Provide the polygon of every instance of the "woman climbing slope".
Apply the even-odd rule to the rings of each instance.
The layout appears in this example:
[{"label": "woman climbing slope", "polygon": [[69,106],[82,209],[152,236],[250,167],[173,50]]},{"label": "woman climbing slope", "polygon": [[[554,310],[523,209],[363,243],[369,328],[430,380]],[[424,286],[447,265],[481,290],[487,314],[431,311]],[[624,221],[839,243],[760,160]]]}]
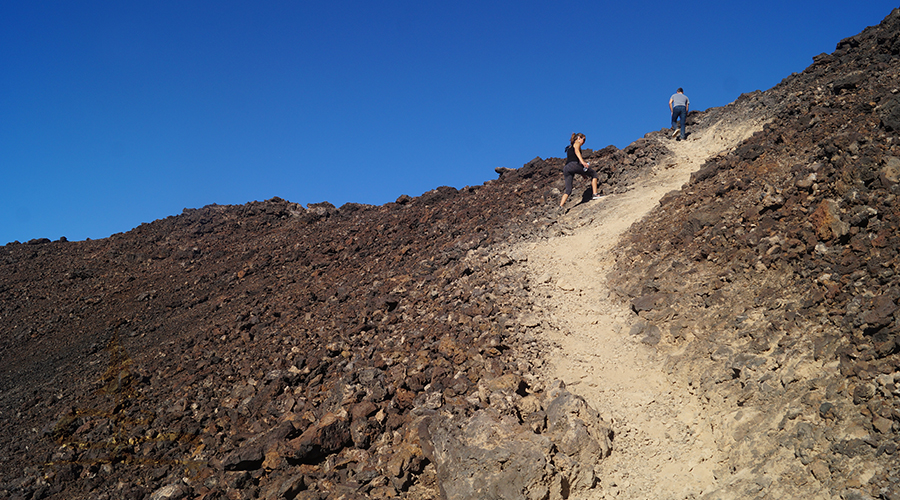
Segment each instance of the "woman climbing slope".
[{"label": "woman climbing slope", "polygon": [[565,191],[560,203],[560,207],[564,206],[573,189],[573,179],[576,174],[584,176],[586,178],[590,178],[594,200],[599,199],[598,192],[598,175],[593,169],[589,168],[589,164],[583,160],[581,151],[581,147],[584,143],[586,138],[584,134],[580,133],[572,133],[570,140],[570,145],[566,147],[567,159],[563,170],[565,183]]}]

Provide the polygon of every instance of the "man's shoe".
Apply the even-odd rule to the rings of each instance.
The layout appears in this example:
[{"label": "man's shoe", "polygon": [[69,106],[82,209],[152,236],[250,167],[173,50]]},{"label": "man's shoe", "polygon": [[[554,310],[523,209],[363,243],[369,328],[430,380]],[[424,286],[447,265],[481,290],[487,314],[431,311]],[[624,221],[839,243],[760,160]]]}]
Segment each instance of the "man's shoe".
[{"label": "man's shoe", "polygon": [[675,137],[680,133],[678,129],[677,129],[673,130],[672,138],[673,137]]},{"label": "man's shoe", "polygon": [[593,195],[592,200],[598,200],[602,198],[603,196],[598,194],[594,194],[596,195]]}]

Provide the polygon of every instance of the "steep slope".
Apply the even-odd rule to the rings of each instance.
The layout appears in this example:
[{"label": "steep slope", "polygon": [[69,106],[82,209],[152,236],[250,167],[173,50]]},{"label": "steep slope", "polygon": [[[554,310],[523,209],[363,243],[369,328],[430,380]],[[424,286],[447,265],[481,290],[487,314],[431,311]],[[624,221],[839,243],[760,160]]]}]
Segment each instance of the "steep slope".
[{"label": "steep slope", "polygon": [[[432,498],[437,494],[436,471],[419,430],[427,412],[466,416],[492,405],[480,397],[487,382],[505,375],[523,377],[512,329],[519,278],[502,274],[509,261],[491,250],[495,244],[533,237],[555,223],[555,189],[562,160],[533,160],[520,170],[504,169],[500,179],[460,190],[446,187],[380,207],[311,205],[306,208],[278,199],[241,206],[208,206],[100,240],[77,242],[37,240],[0,248],[0,413],[6,432],[0,434],[0,453],[4,464],[0,492],[12,498],[221,498],[317,498],[346,496]],[[625,189],[634,174],[652,163],[652,157],[608,148],[589,157],[613,165],[613,158],[628,158],[630,166],[606,172],[610,191]],[[514,384],[514,393],[534,390]]]},{"label": "steep slope", "polygon": [[764,93],[773,101],[771,122],[734,150],[708,160],[684,189],[663,198],[661,206],[628,232],[611,283],[638,316],[636,332],[655,347],[672,384],[706,403],[706,448],[715,462],[708,488],[714,498],[898,498],[898,453],[900,350],[896,317],[898,295],[897,212],[900,116],[900,10],[895,10],[882,24],[839,43],[835,54],[816,56],[813,66]]},{"label": "steep slope", "polygon": [[0,498],[526,498],[897,498],[898,390],[897,253],[900,105],[900,9],[772,89],[744,96],[731,105],[690,115],[691,139],[679,144],[653,132],[621,151],[613,147],[586,153],[602,169],[604,199],[558,212],[562,159],[533,160],[519,169],[499,168],[500,179],[459,190],[446,187],[379,207],[320,204],[304,207],[278,199],[238,206],[206,206],[102,240],[77,242],[39,240],[0,247],[0,418],[6,432],[0,434]]},{"label": "steep slope", "polygon": [[522,256],[536,298],[533,314],[545,317],[551,326],[541,331],[555,347],[549,353],[545,377],[564,381],[572,391],[583,396],[611,422],[615,431],[615,452],[601,462],[601,489],[590,498],[697,498],[717,484],[715,473],[726,460],[714,437],[725,410],[671,380],[656,350],[640,342],[640,337],[629,334],[636,321],[629,307],[616,300],[607,283],[607,276],[615,264],[617,244],[625,231],[655,208],[664,195],[683,186],[706,159],[728,151],[761,128],[765,115],[741,112],[742,119],[736,124],[692,122],[690,141],[675,143],[662,133],[652,137],[667,144],[673,152],[666,160],[649,171],[626,193],[611,196],[577,209],[562,219],[566,228],[560,235],[521,244],[511,255]]}]

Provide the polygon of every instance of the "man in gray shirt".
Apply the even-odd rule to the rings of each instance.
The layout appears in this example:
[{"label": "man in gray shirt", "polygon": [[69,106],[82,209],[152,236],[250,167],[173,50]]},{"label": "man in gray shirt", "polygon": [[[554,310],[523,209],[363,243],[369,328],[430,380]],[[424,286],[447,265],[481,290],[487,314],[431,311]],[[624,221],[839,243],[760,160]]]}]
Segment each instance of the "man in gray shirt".
[{"label": "man in gray shirt", "polygon": [[669,106],[671,114],[671,127],[673,131],[673,137],[677,136],[679,133],[678,129],[676,128],[677,122],[680,118],[680,140],[684,140],[686,136],[685,131],[685,123],[689,107],[689,99],[683,92],[683,88],[678,88],[676,93],[672,95],[669,101]]}]

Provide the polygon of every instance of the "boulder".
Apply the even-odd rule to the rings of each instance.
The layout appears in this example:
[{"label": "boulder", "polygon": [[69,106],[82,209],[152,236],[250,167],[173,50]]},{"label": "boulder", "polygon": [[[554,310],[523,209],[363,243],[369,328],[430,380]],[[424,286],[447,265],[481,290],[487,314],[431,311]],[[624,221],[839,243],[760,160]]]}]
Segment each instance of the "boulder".
[{"label": "boulder", "polygon": [[[594,466],[610,453],[610,432],[596,411],[589,406],[584,399],[567,391],[559,384],[556,389],[547,392],[546,412],[541,411],[542,405],[533,397],[519,398],[519,411],[523,413],[524,423],[506,411],[489,408],[478,411],[469,418],[461,419],[438,415],[430,416],[421,428],[426,456],[435,466],[440,487],[446,500],[478,498],[513,499],[562,499],[573,493],[591,490],[599,481]],[[506,394],[516,385],[498,384],[494,386],[508,385],[506,391],[500,390],[491,395]],[[545,420],[547,426],[545,432],[538,434]],[[540,412],[541,419],[531,418]],[[491,397],[492,402],[499,398]]]},{"label": "boulder", "polygon": [[882,125],[889,131],[900,131],[900,97],[895,96],[891,98],[877,109],[878,115],[880,117]]}]

